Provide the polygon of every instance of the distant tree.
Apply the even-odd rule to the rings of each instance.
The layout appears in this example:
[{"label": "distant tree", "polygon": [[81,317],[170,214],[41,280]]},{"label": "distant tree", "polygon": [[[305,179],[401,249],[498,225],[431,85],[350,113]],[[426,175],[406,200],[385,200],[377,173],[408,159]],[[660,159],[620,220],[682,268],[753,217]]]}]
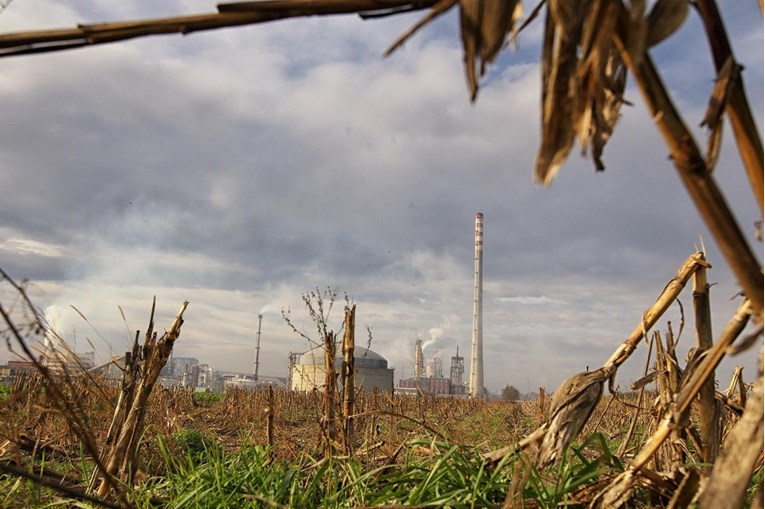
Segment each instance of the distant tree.
[{"label": "distant tree", "polygon": [[502,391],[501,395],[501,399],[505,401],[516,401],[520,399],[520,391],[515,387],[511,385],[507,385]]}]

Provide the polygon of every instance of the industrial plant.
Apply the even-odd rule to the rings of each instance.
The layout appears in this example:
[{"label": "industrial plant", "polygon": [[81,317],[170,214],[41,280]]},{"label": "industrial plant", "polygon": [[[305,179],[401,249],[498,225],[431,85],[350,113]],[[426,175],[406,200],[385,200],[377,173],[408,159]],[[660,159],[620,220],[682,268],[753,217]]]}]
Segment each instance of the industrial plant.
[{"label": "industrial plant", "polygon": [[396,392],[402,394],[425,394],[437,396],[467,396],[473,398],[483,398],[487,395],[484,387],[482,321],[483,251],[483,214],[479,212],[475,217],[474,244],[474,278],[472,316],[471,355],[469,381],[466,386],[462,379],[464,372],[464,358],[459,355],[459,345],[457,347],[455,356],[451,357],[449,376],[444,378],[440,352],[426,362],[423,355],[423,343],[419,335],[415,341],[414,350],[414,377],[400,380]]},{"label": "industrial plant", "polygon": [[[465,362],[457,345],[455,355],[451,356],[447,374],[444,373],[444,364],[440,350],[426,359],[423,350],[437,339],[435,335],[425,342],[418,336],[413,345],[413,377],[400,379],[394,388],[394,371],[384,357],[368,348],[356,347],[354,355],[355,382],[357,390],[392,392],[403,394],[481,398],[487,397],[484,386],[482,330],[483,244],[483,213],[475,214],[474,247],[474,269],[470,366],[468,380],[464,382]],[[165,387],[190,388],[199,391],[223,392],[231,388],[252,389],[267,386],[277,389],[297,391],[323,390],[326,376],[323,344],[302,353],[289,353],[287,377],[264,376],[259,374],[263,311],[257,314],[258,323],[255,337],[253,371],[247,374],[212,370],[211,366],[193,357],[171,356],[156,382]],[[120,379],[124,370],[126,356],[112,356],[109,361],[96,365],[94,352],[77,353],[58,351],[48,339],[39,362],[55,372],[81,369],[108,379]],[[8,382],[25,373],[34,371],[35,367],[32,362],[12,361],[0,367],[0,381]],[[335,361],[336,372],[340,373],[343,359],[339,351]]]},{"label": "industrial plant", "polygon": [[419,336],[415,341],[414,358],[414,377],[400,380],[396,392],[400,394],[446,396],[451,395],[462,396],[466,395],[466,386],[463,382],[462,377],[464,373],[464,358],[460,356],[458,346],[455,356],[451,357],[449,376],[445,377],[443,373],[443,362],[439,352],[426,362],[423,355],[423,343]]}]

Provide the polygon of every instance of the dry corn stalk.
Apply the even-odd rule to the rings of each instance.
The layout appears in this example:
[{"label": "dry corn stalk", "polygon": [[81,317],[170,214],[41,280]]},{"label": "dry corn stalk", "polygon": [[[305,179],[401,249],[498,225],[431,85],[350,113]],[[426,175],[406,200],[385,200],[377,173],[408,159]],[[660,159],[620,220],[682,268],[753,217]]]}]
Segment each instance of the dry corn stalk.
[{"label": "dry corn stalk", "polygon": [[[136,331],[132,350],[125,353],[124,362],[125,366],[121,382],[120,392],[108,431],[104,440],[101,461],[105,463],[124,423],[135,396],[135,391],[140,375],[140,363],[142,351],[138,342],[139,331]],[[93,490],[99,477],[99,472],[94,469],[89,482],[89,490]],[[152,328],[156,299],[153,300],[149,327]]]},{"label": "dry corn stalk", "polygon": [[[180,335],[184,314],[189,302],[184,301],[169,330],[158,340],[153,331],[153,315],[146,334],[140,380],[138,380],[133,400],[120,429],[118,436],[107,457],[106,468],[108,475],[119,477],[124,483],[133,474],[136,463],[137,447],[141,440],[148,399],[155,385],[161,370],[169,358],[175,342]],[[104,476],[98,490],[98,496],[104,496],[109,492],[111,487]]]},{"label": "dry corn stalk", "polygon": [[[702,456],[704,463],[713,464],[719,451],[721,435],[719,427],[720,407],[716,400],[715,375],[713,371],[699,394],[700,410],[700,432],[703,449]],[[713,343],[713,337],[711,317],[711,308],[709,300],[710,285],[707,280],[706,269],[700,269],[695,273],[693,283],[693,304],[695,319],[696,345],[698,350],[702,352],[712,347]]]},{"label": "dry corn stalk", "polygon": [[763,359],[761,350],[758,378],[754,385],[752,396],[746,404],[745,412],[728,436],[723,450],[715,463],[711,476],[700,498],[700,508],[718,509],[737,508],[742,506],[745,494],[751,478],[754,465],[763,452]]},{"label": "dry corn stalk", "polygon": [[591,508],[617,508],[624,504],[630,497],[640,477],[650,472],[643,467],[669,436],[673,429],[679,425],[705,382],[725,355],[728,347],[732,344],[745,327],[751,315],[751,307],[749,301],[745,300],[726,326],[714,347],[703,353],[702,358],[695,368],[688,367],[684,377],[684,383],[676,395],[672,405],[666,411],[656,430],[630,464],[627,470],[615,478],[611,484],[592,501]]},{"label": "dry corn stalk", "polygon": [[743,81],[740,77],[740,66],[736,63],[726,30],[716,4],[715,0],[696,0],[695,4],[703,22],[718,75],[725,75],[725,68],[731,60],[734,73],[731,77],[731,83],[724,101],[725,111],[728,116],[739,151],[740,156],[744,164],[751,187],[762,214],[763,210],[763,149],[762,140],[747,99]]},{"label": "dry corn stalk", "polygon": [[32,362],[40,375],[46,391],[50,394],[53,405],[62,415],[70,428],[81,442],[84,449],[93,460],[97,471],[103,476],[104,484],[114,490],[118,502],[124,506],[128,505],[125,490],[108,471],[106,465],[101,459],[97,445],[89,426],[81,401],[67,395],[78,393],[72,387],[73,381],[64,370],[62,378],[56,379],[49,368],[43,365],[31,350],[25,339],[25,335],[44,337],[51,333],[48,329],[47,325],[27,295],[24,288],[20,286],[0,268],[0,281],[6,281],[20,297],[24,311],[31,315],[31,322],[24,327],[25,333],[16,325],[9,312],[0,303],[0,316],[6,325],[6,329],[0,331],[0,335],[4,336],[9,347],[12,340],[16,342],[28,360]]},{"label": "dry corn stalk", "polygon": [[324,336],[324,358],[325,380],[323,398],[323,411],[322,422],[327,444],[327,454],[330,455],[336,444],[335,400],[336,392],[336,384],[337,380],[335,370],[336,347],[335,340],[336,335],[331,331],[327,331]]},{"label": "dry corn stalk", "polygon": [[617,29],[614,41],[625,63],[632,73],[648,108],[668,148],[677,171],[700,215],[712,233],[721,251],[751,304],[755,321],[761,324],[763,305],[763,274],[759,262],[750,247],[718,186],[712,177],[711,170],[707,165],[691,133],[676,109],[648,53],[644,53],[639,60],[634,60],[630,52],[628,36],[625,32],[628,15],[621,2],[616,2],[621,29]]},{"label": "dry corn stalk", "polygon": [[353,422],[349,417],[354,413],[355,393],[355,373],[354,362],[355,340],[355,313],[356,307],[354,304],[351,308],[345,307],[345,317],[343,343],[343,359],[342,372],[343,394],[343,427],[344,435],[343,440],[346,454],[351,453],[351,442],[352,438]]}]

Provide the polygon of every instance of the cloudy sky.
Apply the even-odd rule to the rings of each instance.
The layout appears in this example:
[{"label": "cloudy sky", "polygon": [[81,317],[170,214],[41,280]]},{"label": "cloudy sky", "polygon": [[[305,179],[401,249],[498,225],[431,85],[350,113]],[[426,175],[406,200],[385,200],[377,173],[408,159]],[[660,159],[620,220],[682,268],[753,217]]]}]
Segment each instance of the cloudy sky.
[{"label": "cloudy sky", "polygon": [[[357,302],[357,324],[372,329],[372,348],[388,359],[398,378],[412,375],[412,348],[417,335],[428,341],[427,358],[440,353],[446,367],[457,346],[469,365],[473,271],[473,224],[476,211],[485,213],[484,346],[486,385],[494,392],[511,383],[524,392],[544,386],[551,390],[568,375],[601,364],[631,331],[685,259],[703,242],[710,260],[715,332],[721,329],[736,307],[737,286],[680,182],[632,81],[628,85],[628,106],[605,153],[607,172],[596,174],[591,163],[575,151],[549,189],[534,185],[531,176],[539,135],[539,21],[522,34],[517,52],[504,51],[483,81],[477,103],[470,105],[464,77],[455,12],[425,29],[390,58],[380,57],[386,47],[418,18],[419,14],[364,21],[355,16],[305,19],[181,36],[162,36],[74,51],[1,59],[0,92],[4,120],[0,125],[0,266],[16,279],[30,279],[30,295],[63,336],[83,352],[91,341],[102,359],[124,350],[135,329],[145,329],[152,296],[158,299],[158,323],[168,327],[182,300],[190,300],[176,354],[196,357],[222,370],[252,372],[258,311],[264,311],[260,374],[286,376],[288,352],[310,347],[287,327],[280,313],[289,308],[296,324],[311,333],[300,295],[315,288],[337,287]],[[1,32],[210,11],[215,5],[202,1],[136,2],[15,0],[0,15]],[[698,126],[715,77],[697,15],[692,12],[682,30],[652,52],[689,125]],[[763,27],[757,1],[720,1],[761,133],[763,105]],[[763,246],[754,240],[754,224],[759,214],[728,128],[716,176],[760,260]],[[622,388],[640,376],[647,350],[640,349],[618,375]],[[757,351],[728,361],[717,375],[725,387],[733,365],[741,364],[751,380]],[[680,341],[686,348],[693,344],[690,290],[682,296],[687,326]],[[678,305],[659,324],[680,324]],[[340,306],[330,322],[337,329],[341,319]],[[3,345],[0,361],[14,358]],[[693,127],[702,145],[706,132]]]}]

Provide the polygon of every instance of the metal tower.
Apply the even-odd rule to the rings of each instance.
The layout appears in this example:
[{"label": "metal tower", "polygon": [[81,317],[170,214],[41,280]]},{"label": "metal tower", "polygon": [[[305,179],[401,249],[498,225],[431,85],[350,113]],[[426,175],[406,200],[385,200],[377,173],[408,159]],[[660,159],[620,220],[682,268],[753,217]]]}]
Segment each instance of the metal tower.
[{"label": "metal tower", "polygon": [[456,356],[451,357],[450,376],[451,383],[453,387],[462,386],[462,376],[464,372],[464,358],[459,355],[459,346],[457,346]]}]

